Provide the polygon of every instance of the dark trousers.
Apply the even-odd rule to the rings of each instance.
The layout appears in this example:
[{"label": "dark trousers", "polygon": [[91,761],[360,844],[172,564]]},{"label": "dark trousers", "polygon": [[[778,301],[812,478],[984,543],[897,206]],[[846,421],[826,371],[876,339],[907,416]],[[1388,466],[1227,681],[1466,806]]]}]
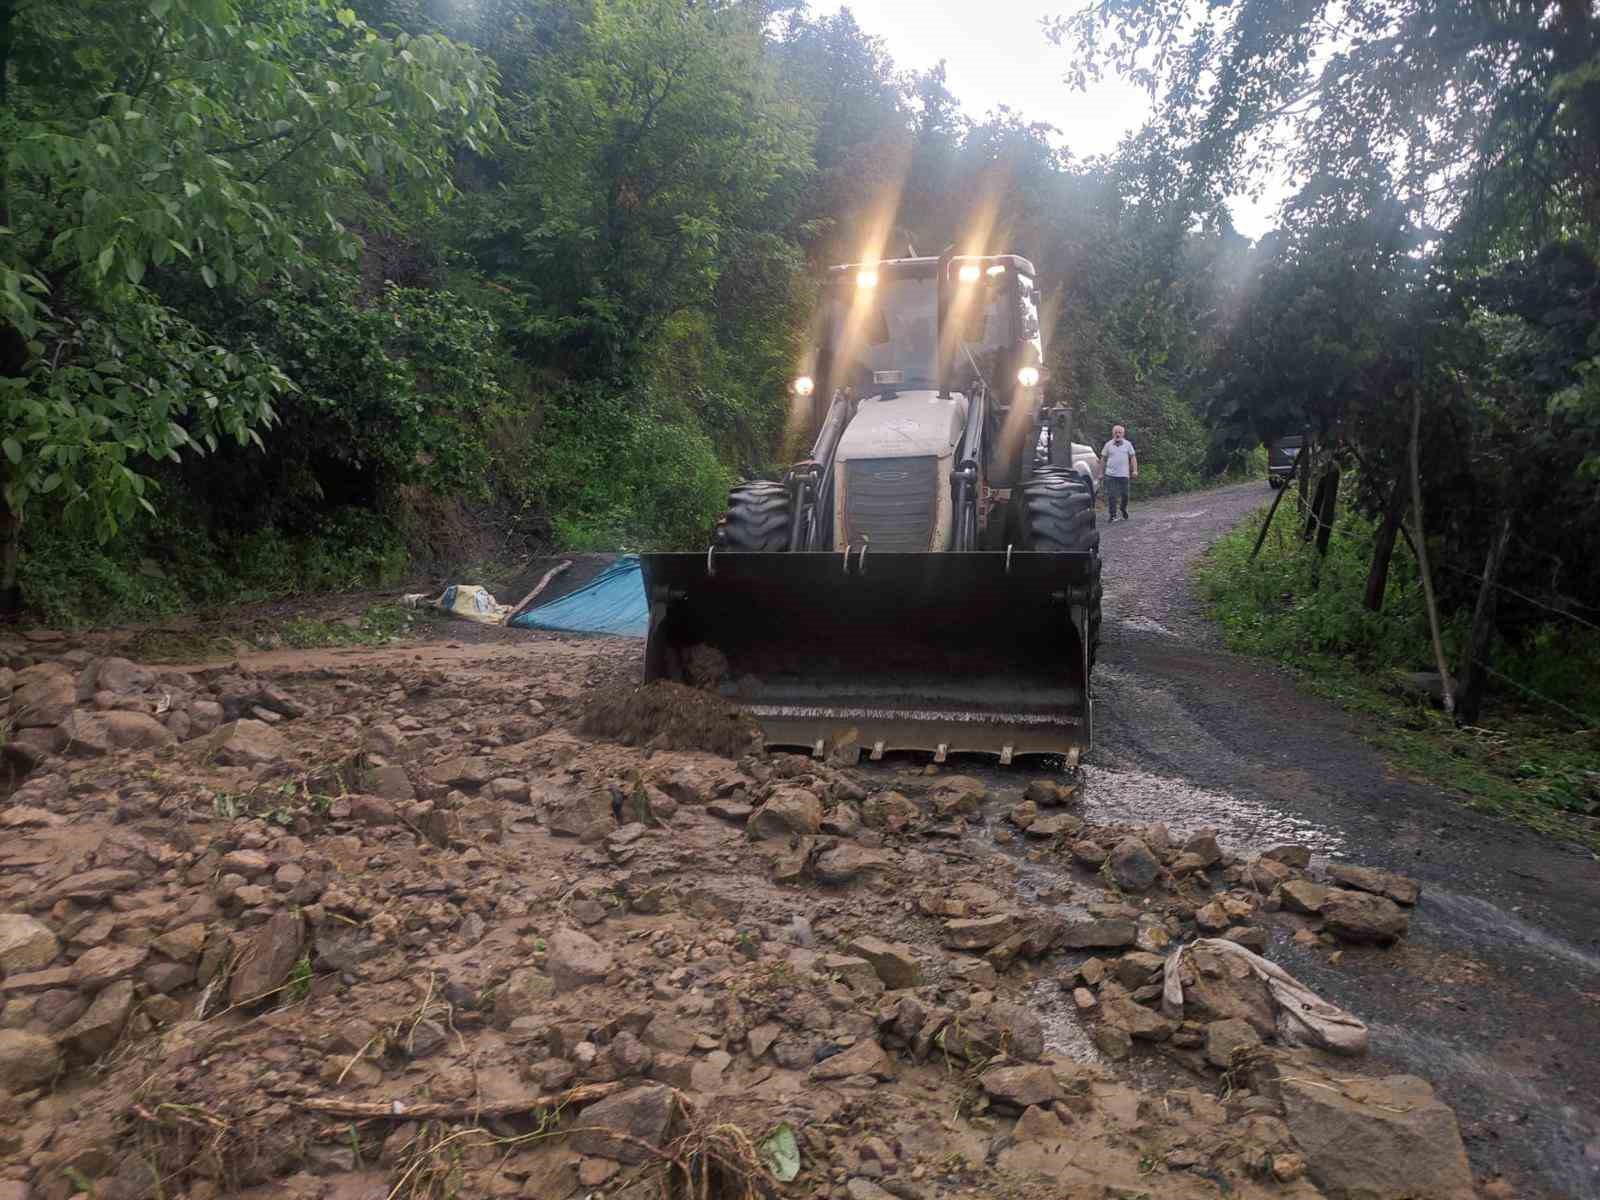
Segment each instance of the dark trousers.
[{"label": "dark trousers", "polygon": [[1114,517],[1117,513],[1120,502],[1120,514],[1127,518],[1130,481],[1128,477],[1104,476],[1104,487],[1107,503],[1108,517]]}]

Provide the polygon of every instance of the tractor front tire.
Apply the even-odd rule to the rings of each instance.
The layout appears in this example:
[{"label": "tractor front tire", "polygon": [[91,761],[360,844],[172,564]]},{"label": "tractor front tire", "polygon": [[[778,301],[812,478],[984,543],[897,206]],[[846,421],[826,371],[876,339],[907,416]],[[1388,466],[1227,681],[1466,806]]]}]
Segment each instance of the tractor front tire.
[{"label": "tractor front tire", "polygon": [[789,545],[791,502],[786,484],[769,481],[755,481],[737,485],[730,491],[727,509],[714,533],[713,544],[717,550],[740,552],[761,552],[788,551]]},{"label": "tractor front tire", "polygon": [[1069,589],[1069,603],[1086,605],[1088,609],[1086,636],[1091,667],[1096,659],[1100,633],[1103,590],[1101,575],[1100,536],[1096,528],[1092,484],[1078,474],[1050,472],[1035,476],[1022,485],[1021,549],[1042,552],[1089,552],[1091,556],[1090,576],[1086,582]]}]

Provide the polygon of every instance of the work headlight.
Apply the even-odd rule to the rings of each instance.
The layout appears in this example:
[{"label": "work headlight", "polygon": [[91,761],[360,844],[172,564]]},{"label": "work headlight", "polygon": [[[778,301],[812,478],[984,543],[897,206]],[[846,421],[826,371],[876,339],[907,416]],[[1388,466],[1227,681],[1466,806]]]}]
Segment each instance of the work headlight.
[{"label": "work headlight", "polygon": [[1039,383],[1041,375],[1039,369],[1034,366],[1024,366],[1017,371],[1017,382],[1024,387],[1033,387]]},{"label": "work headlight", "polygon": [[793,381],[792,387],[795,394],[802,397],[807,397],[813,394],[815,385],[813,378],[808,375],[801,375]]}]

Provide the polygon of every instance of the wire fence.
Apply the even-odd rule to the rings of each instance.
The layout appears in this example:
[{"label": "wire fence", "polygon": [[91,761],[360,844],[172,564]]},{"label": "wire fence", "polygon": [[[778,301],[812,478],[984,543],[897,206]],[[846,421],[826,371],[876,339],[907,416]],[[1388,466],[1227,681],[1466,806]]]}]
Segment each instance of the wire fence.
[{"label": "wire fence", "polygon": [[[1596,726],[1595,716],[1577,711],[1564,703],[1490,666],[1479,658],[1473,658],[1473,664],[1487,675],[1504,683],[1523,694],[1561,712],[1576,722],[1580,731]],[[1599,633],[1600,625],[1566,609],[1551,604],[1495,580],[1490,582],[1491,586],[1550,613]],[[1295,508],[1291,510],[1296,520],[1305,522],[1317,530],[1326,530],[1331,537],[1333,526],[1323,520],[1315,508],[1300,495],[1297,489],[1293,497]],[[1483,573],[1440,561],[1433,565],[1482,583]],[[1402,521],[1400,530],[1411,545],[1411,534]]]}]

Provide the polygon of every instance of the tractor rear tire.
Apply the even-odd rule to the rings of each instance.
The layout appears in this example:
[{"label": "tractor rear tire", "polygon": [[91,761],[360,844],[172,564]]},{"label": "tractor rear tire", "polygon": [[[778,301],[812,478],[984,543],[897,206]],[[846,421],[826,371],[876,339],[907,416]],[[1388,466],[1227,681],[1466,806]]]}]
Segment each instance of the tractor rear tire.
[{"label": "tractor rear tire", "polygon": [[754,481],[737,485],[730,490],[727,510],[714,533],[713,542],[715,549],[738,552],[761,552],[788,551],[789,545],[791,502],[786,484],[767,481]]},{"label": "tractor rear tire", "polygon": [[1069,589],[1069,603],[1086,605],[1088,609],[1086,637],[1091,667],[1096,659],[1100,634],[1103,591],[1099,533],[1096,527],[1092,483],[1075,472],[1050,472],[1037,475],[1022,485],[1022,550],[1047,552],[1088,552],[1092,555],[1089,581]]}]

